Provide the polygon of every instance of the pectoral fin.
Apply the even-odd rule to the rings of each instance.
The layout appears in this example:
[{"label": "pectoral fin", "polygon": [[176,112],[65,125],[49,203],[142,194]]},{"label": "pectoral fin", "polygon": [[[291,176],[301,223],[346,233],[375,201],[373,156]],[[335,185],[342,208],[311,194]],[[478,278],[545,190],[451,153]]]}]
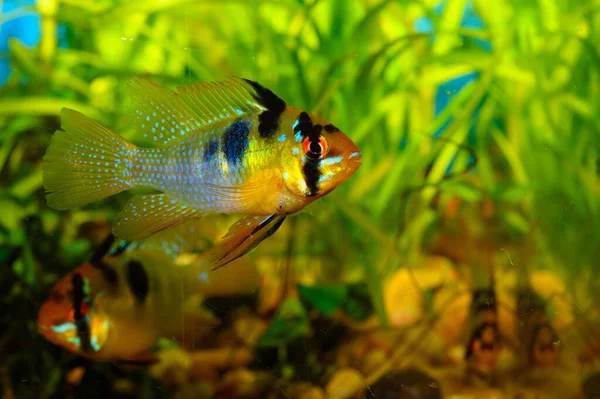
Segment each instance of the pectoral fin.
[{"label": "pectoral fin", "polygon": [[228,233],[224,236],[222,241],[216,244],[207,254],[207,256],[213,266],[213,270],[217,269],[238,258],[246,254],[256,247],[264,240],[276,232],[287,216],[274,214],[266,217],[252,216],[240,219],[230,227]]}]

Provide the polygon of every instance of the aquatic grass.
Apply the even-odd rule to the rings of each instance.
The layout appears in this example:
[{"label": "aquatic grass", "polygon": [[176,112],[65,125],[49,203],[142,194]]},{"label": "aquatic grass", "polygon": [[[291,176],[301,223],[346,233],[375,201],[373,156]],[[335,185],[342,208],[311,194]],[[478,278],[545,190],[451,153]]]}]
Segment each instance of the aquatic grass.
[{"label": "aquatic grass", "polygon": [[[597,291],[600,224],[598,165],[600,154],[600,120],[596,114],[600,99],[600,57],[595,44],[600,38],[600,7],[597,2],[571,1],[520,2],[475,0],[471,11],[481,16],[482,25],[464,27],[466,0],[448,0],[442,9],[436,1],[249,1],[99,2],[72,0],[46,3],[59,6],[56,12],[38,10],[46,16],[39,44],[31,49],[13,41],[9,49],[12,68],[11,77],[0,91],[0,204],[12,214],[0,222],[0,244],[26,246],[22,219],[40,214],[46,225],[65,232],[57,239],[62,247],[74,241],[79,222],[101,217],[110,219],[126,196],[90,207],[95,210],[55,214],[45,206],[39,173],[44,148],[38,148],[40,136],[46,141],[57,126],[60,107],[74,108],[120,131],[128,127],[126,80],[140,74],[171,87],[196,81],[216,80],[232,74],[258,80],[293,104],[316,112],[333,122],[357,142],[363,153],[363,165],[347,183],[297,216],[291,258],[278,263],[309,273],[315,258],[323,259],[313,279],[360,278],[367,282],[378,316],[385,322],[382,287],[386,277],[420,255],[429,231],[440,226],[440,211],[430,205],[438,193],[442,204],[454,195],[473,205],[490,196],[503,211],[498,214],[512,230],[535,236],[537,254],[528,267],[550,267],[566,276],[572,286],[586,284],[589,295],[599,302]],[[66,270],[53,263],[40,270],[28,254],[19,261],[24,282],[21,289],[37,301],[46,293],[38,284]],[[469,164],[469,154],[456,144],[469,144],[477,153],[477,164],[467,177],[460,174]],[[285,256],[289,235],[271,237],[281,259]],[[69,48],[60,47],[55,27],[64,23]],[[466,75],[475,77],[454,93],[451,82]],[[441,86],[449,102],[442,107],[435,104]],[[3,14],[1,22],[15,21],[19,14]],[[583,270],[591,274],[587,282],[577,281]],[[252,256],[269,256],[260,246]],[[427,18],[427,31],[414,29]],[[473,44],[489,42],[489,51]],[[41,352],[50,350],[49,344],[40,344]]]}]

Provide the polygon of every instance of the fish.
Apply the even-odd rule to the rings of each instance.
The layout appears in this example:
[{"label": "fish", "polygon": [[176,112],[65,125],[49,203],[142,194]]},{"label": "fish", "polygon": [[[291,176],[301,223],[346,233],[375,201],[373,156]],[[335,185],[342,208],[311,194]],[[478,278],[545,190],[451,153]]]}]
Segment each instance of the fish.
[{"label": "fish", "polygon": [[548,316],[547,303],[540,295],[539,296],[526,281],[521,283],[521,287],[519,287],[517,298],[517,307],[516,311],[519,322],[518,324],[519,328],[518,334],[520,342],[520,349],[519,353],[523,364],[527,370],[550,368],[556,366],[560,360],[561,348],[561,341],[556,330],[553,326]]},{"label": "fish", "polygon": [[361,164],[361,152],[355,143],[336,126],[322,118],[289,105],[270,90],[255,81],[234,77],[226,81],[188,84],[173,91],[139,77],[131,80],[129,84],[131,97],[130,118],[135,121],[136,130],[151,147],[140,147],[77,111],[65,108],[61,112],[61,128],[54,133],[43,159],[43,180],[48,206],[58,210],[74,209],[133,188],[153,189],[159,193],[133,195],[116,217],[113,233],[123,240],[139,240],[166,229],[214,214],[240,215],[244,217],[228,233],[229,239],[213,251],[213,259],[221,265],[236,254],[243,254],[274,233],[286,217],[329,193],[350,177]]},{"label": "fish", "polygon": [[494,287],[494,278],[492,276],[489,286],[484,288],[474,289],[470,312],[469,340],[466,346],[465,357],[468,372],[470,376],[490,381],[493,380],[496,365],[498,357],[502,348],[502,344],[500,334],[498,327],[497,306],[497,299]]},{"label": "fish", "polygon": [[218,325],[218,321],[202,301],[207,298],[251,294],[258,289],[261,279],[255,263],[242,259],[235,263],[235,267],[210,272],[212,265],[201,256],[202,249],[209,244],[202,244],[200,235],[187,224],[136,242],[120,240],[111,235],[88,261],[61,278],[54,286],[38,312],[37,327],[40,334],[50,342],[78,355],[100,362],[118,362],[151,363],[156,361],[157,348],[162,339],[174,340],[186,347]]}]

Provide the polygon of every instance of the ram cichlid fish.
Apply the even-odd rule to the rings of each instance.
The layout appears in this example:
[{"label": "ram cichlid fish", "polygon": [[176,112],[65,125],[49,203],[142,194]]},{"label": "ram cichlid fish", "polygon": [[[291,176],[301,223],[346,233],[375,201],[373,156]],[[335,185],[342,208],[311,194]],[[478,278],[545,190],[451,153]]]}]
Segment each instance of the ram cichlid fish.
[{"label": "ram cichlid fish", "polygon": [[241,259],[231,268],[227,268],[211,273],[212,265],[188,250],[193,250],[193,240],[188,240],[190,231],[185,231],[192,223],[159,233],[142,241],[131,242],[118,240],[103,246],[103,250],[89,261],[63,277],[53,288],[49,296],[40,308],[37,323],[39,332],[49,341],[79,355],[98,361],[148,362],[155,360],[155,349],[161,338],[174,339],[184,346],[193,343],[218,323],[208,308],[201,305],[205,298],[246,294],[257,291],[260,283],[260,276],[254,263]]},{"label": "ram cichlid fish", "polygon": [[[62,129],[55,133],[44,157],[43,178],[49,206],[60,210],[76,208],[129,189],[140,187],[156,189],[162,193],[135,196],[127,203],[117,217],[114,233],[121,238],[131,240],[140,239],[176,225],[211,214],[237,214],[250,216],[243,221],[245,228],[235,228],[229,233],[248,234],[258,229],[262,234],[255,235],[263,239],[273,233],[286,216],[295,212],[328,193],[350,177],[360,165],[360,152],[352,140],[332,124],[321,118],[290,106],[268,89],[253,81],[237,78],[225,82],[201,83],[185,86],[174,92],[137,77],[130,82],[132,108],[131,112],[138,132],[155,147],[151,148],[138,147],[78,112],[67,109],[62,110]],[[215,259],[227,259],[231,252],[245,253],[257,244],[254,239],[241,236],[214,252]],[[238,243],[247,249],[239,250]]]}]

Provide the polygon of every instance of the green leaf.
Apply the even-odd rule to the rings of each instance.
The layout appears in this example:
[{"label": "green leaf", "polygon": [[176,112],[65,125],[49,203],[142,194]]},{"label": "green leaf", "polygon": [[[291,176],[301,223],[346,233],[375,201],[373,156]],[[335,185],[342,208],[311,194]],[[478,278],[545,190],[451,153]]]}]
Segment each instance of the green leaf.
[{"label": "green leaf", "polygon": [[467,201],[473,202],[481,200],[483,196],[483,192],[479,189],[467,183],[463,183],[458,181],[450,181],[441,186],[442,191],[449,194],[455,195]]},{"label": "green leaf", "polygon": [[516,230],[521,233],[526,233],[530,230],[531,226],[529,222],[522,216],[518,213],[513,211],[505,211],[504,218],[508,225]]},{"label": "green leaf", "polygon": [[371,298],[368,285],[364,283],[358,283],[356,284],[348,285],[347,288],[348,293],[346,298],[343,303],[342,308],[345,314],[352,318],[352,319],[361,321],[366,319],[372,315],[374,311],[374,307]]},{"label": "green leaf", "polygon": [[314,307],[322,312],[327,316],[329,316],[338,309],[339,309],[342,304],[347,293],[346,287],[340,286],[307,286],[298,284],[299,295]]},{"label": "green leaf", "polygon": [[279,347],[288,343],[298,338],[306,336],[309,330],[309,319],[300,301],[295,299],[287,299],[280,307],[276,315],[257,343],[257,347]]},{"label": "green leaf", "polygon": [[4,246],[0,246],[0,265],[9,266],[18,258],[21,252],[21,247],[7,246],[2,245]]}]

